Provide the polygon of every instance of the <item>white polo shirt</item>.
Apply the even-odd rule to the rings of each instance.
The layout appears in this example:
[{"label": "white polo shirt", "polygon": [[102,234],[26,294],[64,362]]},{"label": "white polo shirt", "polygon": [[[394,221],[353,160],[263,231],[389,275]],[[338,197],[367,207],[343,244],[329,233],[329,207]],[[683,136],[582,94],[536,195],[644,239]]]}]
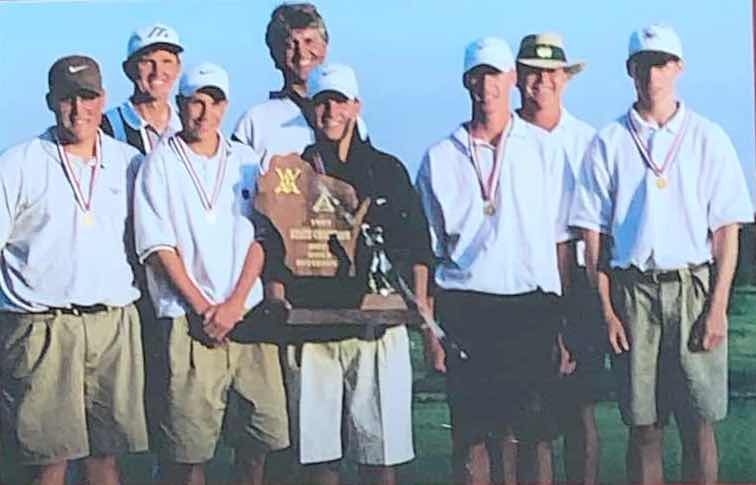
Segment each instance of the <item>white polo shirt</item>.
[{"label": "white polo shirt", "polygon": [[651,148],[652,158],[661,165],[674,140],[687,123],[677,155],[664,172],[667,184],[664,188],[657,187],[655,174],[645,164],[628,128],[628,113],[601,130],[587,151],[579,179],[570,219],[572,225],[612,235],[613,247],[610,263],[612,267],[623,268],[634,266],[642,270],[663,270],[684,268],[711,260],[711,233],[721,227],[735,223],[747,223],[753,221],[753,211],[742,168],[730,139],[720,127],[680,103],[677,113],[662,127],[644,121],[634,109],[629,112],[640,131],[640,139]]},{"label": "white polo shirt", "polygon": [[[572,171],[573,176],[576,180],[579,175],[581,164],[587,149],[596,134],[596,130],[590,125],[574,116],[562,106],[559,122],[551,131],[546,130],[534,125],[533,126],[540,131],[553,143],[557,144],[561,149]],[[584,249],[584,243],[581,239],[577,244],[576,256],[578,265],[585,266]]]},{"label": "white polo shirt", "polygon": [[[560,294],[561,288],[557,264],[556,243],[570,239],[567,223],[567,211],[574,183],[571,172],[559,150],[531,125],[514,115],[502,164],[494,214],[486,216],[478,178],[470,156],[467,129],[462,125],[448,137],[431,147],[426,154],[418,172],[417,185],[429,223],[433,250],[439,261],[434,279],[441,288],[479,291],[494,294],[508,295],[525,293],[540,288],[544,291]],[[481,163],[485,178],[490,171],[492,155],[488,155],[489,163]]]},{"label": "white polo shirt", "polygon": [[241,142],[253,148],[263,159],[263,164],[267,167],[267,163],[274,155],[301,154],[305,148],[315,141],[314,134],[298,105],[288,97],[271,96],[268,101],[252,107],[243,115],[237,123],[233,136]]},{"label": "white polo shirt", "polygon": [[[159,144],[144,162],[137,178],[134,199],[136,247],[140,260],[144,261],[152,252],[162,249],[177,250],[191,279],[210,302],[220,304],[231,295],[241,274],[248,250],[255,240],[254,226],[250,219],[256,183],[260,168],[258,156],[249,147],[223,138],[218,153],[210,158],[200,156],[183,144],[184,150],[192,167],[208,194],[212,194],[222,154],[226,150],[226,169],[219,187],[217,199],[210,214],[206,210],[193,179],[171,140],[184,144],[177,136],[163,137]],[[164,273],[146,265],[148,286],[158,317],[177,317],[185,314],[190,308]],[[246,301],[246,308],[250,309],[262,300],[262,286],[259,278],[255,283]]]},{"label": "white polo shirt", "polygon": [[[268,163],[273,156],[303,153],[306,147],[315,142],[315,135],[298,105],[291,99],[282,93],[272,93],[268,101],[252,107],[239,119],[233,134],[235,139],[253,148],[261,156],[263,171],[267,169]],[[358,117],[357,122],[358,132],[361,139],[366,140],[368,133],[367,125],[362,118]]]},{"label": "white polo shirt", "polygon": [[[102,304],[113,306],[125,306],[140,297],[133,283],[133,275],[127,259],[124,234],[128,223],[130,194],[135,170],[142,157],[135,149],[102,134],[102,156],[93,187],[91,206],[91,224],[86,224],[84,212],[77,203],[55,143],[53,127],[35,139],[8,149],[0,157],[0,240],[2,258],[0,262],[0,310],[16,312],[39,312],[54,307]],[[73,173],[79,178],[84,194],[88,197],[92,168],[88,161],[69,155]]]}]

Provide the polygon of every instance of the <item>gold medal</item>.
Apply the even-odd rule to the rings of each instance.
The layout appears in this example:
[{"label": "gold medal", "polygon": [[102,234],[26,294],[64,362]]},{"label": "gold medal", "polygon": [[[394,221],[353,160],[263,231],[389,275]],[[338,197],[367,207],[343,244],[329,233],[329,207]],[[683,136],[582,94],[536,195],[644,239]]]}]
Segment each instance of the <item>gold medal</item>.
[{"label": "gold medal", "polygon": [[485,202],[484,206],[483,211],[485,215],[490,216],[494,215],[495,211],[495,206],[492,202],[488,201],[489,202]]},{"label": "gold medal", "polygon": [[84,213],[83,218],[83,224],[88,227],[93,226],[95,221],[94,216],[91,211],[88,211]]},{"label": "gold medal", "polygon": [[657,188],[661,189],[665,189],[667,186],[667,182],[666,178],[662,177],[658,177],[656,180],[656,184]]}]

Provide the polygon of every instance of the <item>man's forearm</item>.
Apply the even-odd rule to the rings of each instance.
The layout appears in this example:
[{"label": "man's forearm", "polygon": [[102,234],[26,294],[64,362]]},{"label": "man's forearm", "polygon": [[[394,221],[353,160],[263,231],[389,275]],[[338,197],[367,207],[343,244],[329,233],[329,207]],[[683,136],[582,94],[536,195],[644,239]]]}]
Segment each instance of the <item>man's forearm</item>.
[{"label": "man's forearm", "polygon": [[212,303],[205,296],[192,280],[189,275],[184,264],[176,250],[162,249],[155,252],[148,257],[147,263],[159,266],[168,276],[171,282],[195,313],[200,314],[204,313]]},{"label": "man's forearm", "polygon": [[566,241],[557,244],[557,256],[558,268],[563,294],[571,286],[572,278],[572,269],[576,260],[574,241]]},{"label": "man's forearm", "polygon": [[712,237],[712,250],[716,269],[713,287],[711,293],[709,304],[710,311],[726,312],[732,283],[734,276],[737,263],[738,251],[738,238],[739,224],[733,224],[724,226],[715,231]]},{"label": "man's forearm", "polygon": [[612,317],[616,317],[611,301],[609,276],[606,270],[606,265],[601,262],[603,255],[607,252],[608,237],[596,231],[584,229],[582,232],[585,243],[585,260],[587,275],[590,283],[592,287],[596,288],[599,296],[602,312],[605,320],[609,320]]}]

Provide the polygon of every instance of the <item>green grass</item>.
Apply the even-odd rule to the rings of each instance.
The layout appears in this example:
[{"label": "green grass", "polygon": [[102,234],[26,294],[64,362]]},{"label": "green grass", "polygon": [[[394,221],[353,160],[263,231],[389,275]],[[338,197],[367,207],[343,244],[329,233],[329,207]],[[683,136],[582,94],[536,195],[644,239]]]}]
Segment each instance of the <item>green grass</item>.
[{"label": "green grass", "polygon": [[[733,293],[730,311],[729,351],[730,367],[731,401],[729,417],[718,426],[717,434],[720,447],[720,477],[722,482],[741,483],[756,483],[756,399],[747,399],[756,396],[756,287],[738,287]],[[448,484],[450,475],[450,435],[448,409],[443,397],[443,378],[428,374],[423,363],[421,339],[413,332],[411,339],[415,386],[414,415],[414,435],[417,459],[401,467],[400,476],[402,483],[433,484]],[[624,460],[626,429],[621,423],[615,402],[600,402],[597,408],[597,417],[601,440],[601,481],[605,483],[621,483],[624,478]],[[147,484],[154,457],[144,454],[125,458],[123,470],[127,485]],[[680,449],[674,426],[667,428],[665,443],[665,471],[669,480],[679,479]],[[222,447],[208,469],[209,474],[215,481],[229,479],[231,455],[228,449]],[[15,470],[6,459],[0,463],[0,476],[8,484],[20,483]],[[564,475],[561,465],[561,445],[557,442],[554,450],[557,477],[561,479]],[[346,468],[346,483],[354,483],[354,468]],[[606,382],[611,384],[611,376],[606,374]]]}]

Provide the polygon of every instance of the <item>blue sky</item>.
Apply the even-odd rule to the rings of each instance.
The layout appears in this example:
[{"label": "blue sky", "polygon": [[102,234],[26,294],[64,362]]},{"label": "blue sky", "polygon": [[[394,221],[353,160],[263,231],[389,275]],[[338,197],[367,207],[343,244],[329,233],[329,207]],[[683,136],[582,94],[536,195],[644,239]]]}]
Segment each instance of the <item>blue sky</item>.
[{"label": "blue sky", "polygon": [[[331,38],[328,59],[353,65],[360,80],[364,111],[375,145],[400,157],[413,174],[425,149],[469,116],[468,100],[461,84],[462,53],[467,42],[484,35],[501,35],[516,49],[522,35],[551,29],[565,34],[567,56],[587,60],[588,68],[570,83],[564,104],[572,112],[598,128],[626,110],[633,97],[632,85],[624,70],[628,35],[633,29],[657,21],[674,26],[682,38],[687,66],[679,86],[683,98],[691,107],[722,125],[732,138],[748,174],[749,184],[754,186],[754,89],[750,1],[635,0],[631,1],[582,0],[496,1],[394,0],[373,1],[323,0],[315,2],[326,22]],[[186,46],[185,66],[207,60],[225,66],[231,77],[231,104],[223,127],[228,133],[246,107],[262,101],[282,83],[264,44],[265,25],[278,0],[104,0],[96,1],[0,1],[0,86],[5,94],[0,101],[0,150],[34,136],[53,121],[44,103],[47,69],[56,58],[73,53],[86,53],[101,62],[110,106],[127,98],[131,88],[120,68],[129,34],[135,28],[159,21],[177,28]]]}]

